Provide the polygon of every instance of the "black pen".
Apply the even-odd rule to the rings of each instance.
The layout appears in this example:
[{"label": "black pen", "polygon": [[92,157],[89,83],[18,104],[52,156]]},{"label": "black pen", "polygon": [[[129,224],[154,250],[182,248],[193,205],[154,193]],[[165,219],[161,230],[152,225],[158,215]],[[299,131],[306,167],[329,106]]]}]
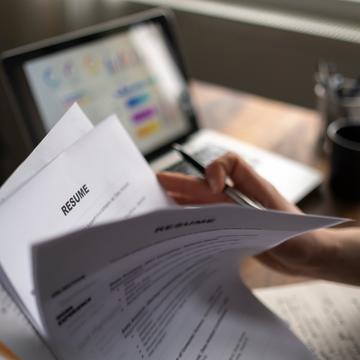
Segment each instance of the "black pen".
[{"label": "black pen", "polygon": [[[240,205],[251,207],[262,210],[265,208],[258,203],[250,199],[245,195],[240,192],[231,186],[227,184],[225,184],[223,191],[225,193],[235,202]],[[193,157],[188,153],[184,150],[182,146],[178,144],[172,144],[172,148],[176,151],[182,156],[183,160],[192,166],[197,170],[205,177],[205,167]]]}]

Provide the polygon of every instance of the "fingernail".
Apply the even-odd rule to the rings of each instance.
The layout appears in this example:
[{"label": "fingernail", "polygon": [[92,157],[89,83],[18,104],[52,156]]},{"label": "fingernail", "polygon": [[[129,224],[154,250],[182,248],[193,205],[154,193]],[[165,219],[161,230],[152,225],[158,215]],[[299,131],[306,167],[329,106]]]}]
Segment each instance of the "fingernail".
[{"label": "fingernail", "polygon": [[211,178],[208,180],[210,188],[213,193],[217,193],[217,184],[215,180],[216,179]]}]

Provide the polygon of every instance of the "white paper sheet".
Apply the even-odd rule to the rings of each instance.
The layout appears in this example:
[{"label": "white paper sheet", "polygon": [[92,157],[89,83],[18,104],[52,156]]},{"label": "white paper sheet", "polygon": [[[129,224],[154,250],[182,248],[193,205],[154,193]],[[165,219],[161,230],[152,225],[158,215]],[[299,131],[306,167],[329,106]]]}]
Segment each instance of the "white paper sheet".
[{"label": "white paper sheet", "polygon": [[77,229],[145,212],[156,208],[168,206],[172,203],[166,196],[152,171],[114,115],[89,132],[54,160],[3,203],[0,209],[0,226],[1,230],[0,249],[0,262],[4,271],[3,282],[9,287],[10,281],[35,320],[40,326],[40,321],[33,294],[33,282],[31,274],[30,253],[30,245],[35,242]]},{"label": "white paper sheet", "polygon": [[66,237],[34,246],[33,257],[37,299],[44,323],[52,345],[64,359],[100,359],[104,360],[125,359],[195,359],[207,360],[261,359],[276,360],[287,359],[300,360],[313,359],[309,351],[287,330],[286,326],[262,306],[241,283],[237,276],[239,260],[270,247],[291,236],[312,229],[337,223],[337,219],[296,215],[242,208],[238,206],[224,205],[201,208],[181,209],[169,209],[72,234]]},{"label": "white paper sheet", "polygon": [[[17,306],[11,299],[0,283],[0,359],[9,360],[16,360],[17,358],[23,360],[54,360],[53,356],[33,328],[26,319]],[[9,350],[16,358],[8,356]]]},{"label": "white paper sheet", "polygon": [[337,284],[323,281],[315,281],[307,283],[275,287],[255,290],[255,295],[267,306],[288,324],[291,329],[313,352],[318,360],[351,360],[360,359],[360,287]]},{"label": "white paper sheet", "polygon": [[79,139],[93,128],[92,124],[77,104],[74,104],[56,124],[53,128],[32,152],[29,156],[15,171],[5,182],[0,189],[0,204],[26,182],[63,151],[68,147]]}]

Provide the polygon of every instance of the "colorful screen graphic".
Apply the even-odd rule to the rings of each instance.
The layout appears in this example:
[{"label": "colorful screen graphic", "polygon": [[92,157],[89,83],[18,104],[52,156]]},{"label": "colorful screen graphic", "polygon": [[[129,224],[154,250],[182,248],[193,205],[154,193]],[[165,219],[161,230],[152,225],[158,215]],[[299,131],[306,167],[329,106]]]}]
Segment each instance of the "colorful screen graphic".
[{"label": "colorful screen graphic", "polygon": [[168,49],[160,29],[155,24],[145,24],[132,28],[124,33],[62,51],[27,62],[24,66],[25,72],[47,132],[73,103],[77,102],[95,124],[113,113],[117,114],[122,123],[132,136],[135,142],[143,153],[148,153],[162,145],[188,132],[190,126],[189,121],[182,109],[186,85]]}]

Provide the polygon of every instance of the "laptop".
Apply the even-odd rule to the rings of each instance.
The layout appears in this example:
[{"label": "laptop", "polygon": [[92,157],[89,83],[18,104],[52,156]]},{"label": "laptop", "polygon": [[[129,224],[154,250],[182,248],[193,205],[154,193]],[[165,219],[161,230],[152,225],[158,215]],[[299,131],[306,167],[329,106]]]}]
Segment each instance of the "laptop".
[{"label": "laptop", "polygon": [[188,89],[188,78],[176,36],[174,17],[169,10],[155,9],[149,11],[10,51],[2,55],[1,62],[5,84],[14,109],[31,140],[33,147],[38,143],[72,104],[76,101],[95,125],[110,114],[116,113],[140,150],[156,171],[165,169],[193,173],[191,167],[182,162],[178,154],[170,149],[174,142],[181,144],[205,165],[227,151],[233,151],[244,157],[259,173],[270,181],[290,201],[296,203],[321,183],[321,174],[314,169],[209,129],[200,129]]}]

